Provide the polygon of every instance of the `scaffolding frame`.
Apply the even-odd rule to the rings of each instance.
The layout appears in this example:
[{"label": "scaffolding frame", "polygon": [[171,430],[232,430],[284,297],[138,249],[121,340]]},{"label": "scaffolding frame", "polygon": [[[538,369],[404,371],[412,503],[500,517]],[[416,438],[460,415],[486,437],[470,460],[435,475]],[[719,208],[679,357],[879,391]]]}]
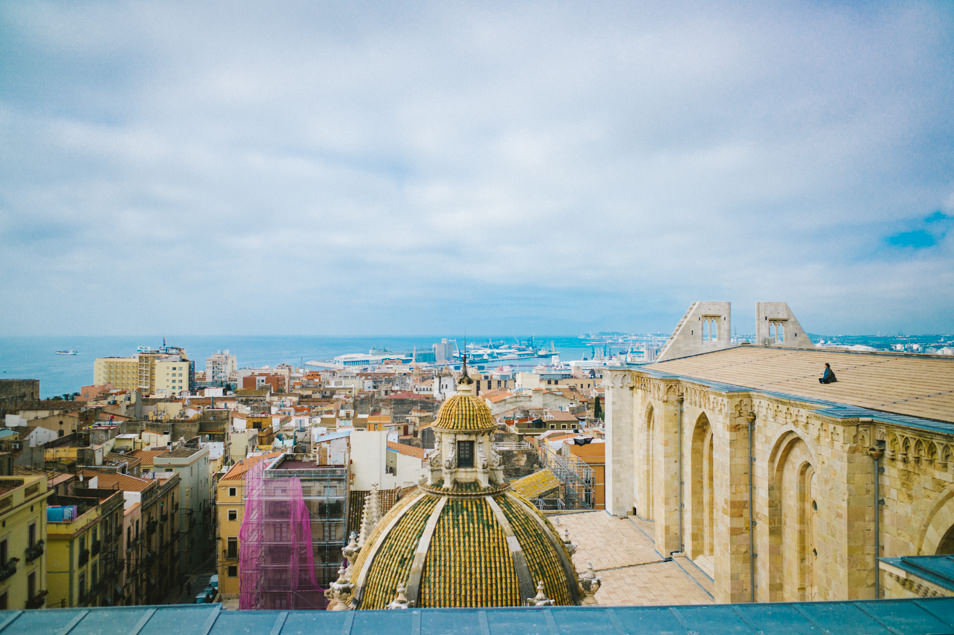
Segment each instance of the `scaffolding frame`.
[{"label": "scaffolding frame", "polygon": [[542,499],[533,501],[539,508],[548,510],[561,509],[593,509],[596,501],[596,485],[595,472],[586,462],[575,456],[571,455],[567,457],[552,449],[544,443],[541,452],[544,464],[557,476],[564,485],[563,492],[563,498],[559,500],[555,506],[551,503]]},{"label": "scaffolding frame", "polygon": [[310,514],[303,497],[301,481],[298,477],[266,478],[265,461],[260,461],[247,472],[245,480],[245,514],[240,530],[239,574],[240,578],[240,609],[282,609],[286,610],[325,609],[324,589],[318,587],[315,572]]}]

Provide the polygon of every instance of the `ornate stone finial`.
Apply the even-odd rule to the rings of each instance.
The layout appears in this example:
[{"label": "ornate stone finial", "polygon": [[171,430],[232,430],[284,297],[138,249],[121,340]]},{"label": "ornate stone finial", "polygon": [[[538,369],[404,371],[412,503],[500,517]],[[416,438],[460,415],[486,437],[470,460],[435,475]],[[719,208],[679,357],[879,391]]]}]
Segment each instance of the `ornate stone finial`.
[{"label": "ornate stone finial", "polygon": [[404,609],[410,608],[406,595],[406,588],[403,584],[399,584],[396,589],[396,593],[395,597],[386,607],[387,610]]},{"label": "ornate stone finial", "polygon": [[579,583],[583,593],[583,604],[596,604],[595,594],[601,587],[601,579],[594,570],[591,562],[588,562],[586,571],[579,577]]},{"label": "ornate stone finial", "polygon": [[342,548],[342,554],[348,564],[346,572],[346,576],[350,578],[354,561],[361,549],[361,547],[357,541],[357,533],[353,531],[350,534],[349,541],[346,546]]},{"label": "ornate stone finial", "polygon": [[527,598],[527,606],[536,607],[552,606],[555,604],[554,600],[547,597],[544,591],[544,584],[542,580],[539,580],[537,587],[537,594],[532,598]]},{"label": "ornate stone finial", "polygon": [[324,595],[329,602],[326,610],[336,611],[351,610],[350,602],[352,598],[353,586],[346,576],[346,570],[343,566],[338,569],[338,579],[330,584]]},{"label": "ornate stone finial", "polygon": [[359,546],[363,546],[369,538],[371,533],[381,518],[377,483],[372,483],[370,491],[365,500],[358,542]]},{"label": "ornate stone finial", "polygon": [[571,556],[574,555],[577,550],[577,545],[572,542],[569,532],[569,528],[564,528],[563,535],[563,543],[568,552]]}]

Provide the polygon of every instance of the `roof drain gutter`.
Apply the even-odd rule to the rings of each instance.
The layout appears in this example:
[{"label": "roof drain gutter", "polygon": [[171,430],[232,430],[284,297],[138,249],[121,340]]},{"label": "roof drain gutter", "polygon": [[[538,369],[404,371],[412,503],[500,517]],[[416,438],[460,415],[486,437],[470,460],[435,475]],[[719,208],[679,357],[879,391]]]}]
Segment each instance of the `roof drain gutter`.
[{"label": "roof drain gutter", "polygon": [[678,442],[677,446],[678,450],[679,488],[679,553],[685,553],[684,538],[684,482],[683,459],[683,451],[682,447],[683,441],[683,413],[684,397],[680,396],[677,400],[678,408]]},{"label": "roof drain gutter", "polygon": [[754,411],[747,414],[748,448],[748,504],[749,526],[749,563],[750,585],[750,601],[754,603],[756,598],[755,560],[757,556],[755,552],[755,546],[754,531],[755,531],[753,473],[754,468],[753,439],[753,433],[756,420],[756,416]]},{"label": "roof drain gutter", "polygon": [[881,460],[884,454],[885,441],[881,440],[877,440],[875,446],[868,448],[867,453],[872,457],[874,470],[873,479],[873,487],[874,499],[873,503],[874,525],[874,557],[873,561],[875,581],[875,599],[881,599],[881,589],[880,580],[879,559],[881,547],[880,532],[880,512],[883,501],[880,497],[880,475],[885,470],[881,465]]}]

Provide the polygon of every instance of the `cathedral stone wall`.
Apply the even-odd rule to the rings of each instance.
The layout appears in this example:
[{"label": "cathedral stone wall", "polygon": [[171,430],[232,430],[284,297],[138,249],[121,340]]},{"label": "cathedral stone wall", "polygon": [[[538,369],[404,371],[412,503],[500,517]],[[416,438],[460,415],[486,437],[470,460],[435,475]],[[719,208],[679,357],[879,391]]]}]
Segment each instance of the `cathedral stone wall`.
[{"label": "cathedral stone wall", "polygon": [[[880,578],[876,556],[883,557],[954,552],[954,434],[945,432],[944,425],[919,427],[858,416],[860,411],[753,390],[663,375],[649,370],[625,369],[606,373],[608,429],[607,509],[615,515],[635,514],[653,521],[656,549],[663,554],[682,551],[713,576],[719,602],[874,599],[880,581],[882,597],[890,597],[897,585]],[[875,508],[880,508],[880,553],[876,555]],[[878,497],[883,503],[875,503],[875,477],[880,468]]]}]

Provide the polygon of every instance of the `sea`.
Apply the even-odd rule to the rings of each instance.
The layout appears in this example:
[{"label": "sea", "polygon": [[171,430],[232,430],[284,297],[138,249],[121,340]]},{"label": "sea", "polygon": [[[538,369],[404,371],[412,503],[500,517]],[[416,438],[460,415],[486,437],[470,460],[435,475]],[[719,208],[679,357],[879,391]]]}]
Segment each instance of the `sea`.
[{"label": "sea", "polygon": [[[239,367],[273,367],[283,362],[301,368],[305,362],[330,360],[342,354],[387,351],[397,353],[428,350],[443,337],[454,339],[462,346],[464,339],[445,336],[372,336],[350,337],[312,336],[164,336],[82,336],[38,336],[34,337],[0,337],[0,379],[39,379],[41,396],[49,398],[79,391],[82,386],[92,384],[94,360],[98,357],[135,355],[139,346],[159,347],[165,344],[184,347],[188,358],[196,361],[196,370],[204,370],[206,358],[215,352],[227,350],[236,356]],[[591,357],[596,349],[583,338],[571,336],[536,336],[533,341],[537,346],[550,348],[551,342],[563,362]],[[528,338],[509,336],[485,336],[468,340],[480,344],[489,342],[511,344]],[[551,358],[501,362],[492,366],[532,367]],[[57,355],[57,350],[77,350],[77,355]]]},{"label": "sea", "polygon": [[[48,398],[78,392],[82,386],[93,384],[93,364],[97,357],[134,355],[140,346],[159,347],[165,344],[184,347],[188,358],[196,361],[196,371],[205,369],[205,359],[215,352],[227,350],[236,356],[239,367],[273,367],[284,362],[300,369],[308,361],[327,361],[342,354],[376,352],[409,353],[413,351],[427,351],[444,337],[463,345],[464,337],[440,336],[372,336],[350,337],[324,336],[186,336],[148,336],[62,336],[0,337],[0,379],[40,379],[41,397]],[[891,336],[877,335],[845,335],[831,336],[810,334],[814,342],[824,341],[844,346],[863,346],[885,351],[898,344],[911,351],[911,346],[954,346],[954,335]],[[561,361],[591,359],[598,350],[608,356],[626,350],[627,345],[595,344],[589,336],[536,336],[532,339],[537,347],[555,348]],[[528,336],[503,335],[472,337],[468,340],[478,344],[511,344],[528,341]],[[541,358],[502,361],[491,364],[488,368],[508,365],[521,371],[551,360],[551,356]],[[664,336],[647,336],[658,345],[666,342]],[[77,350],[77,355],[56,355],[57,350]]]}]

